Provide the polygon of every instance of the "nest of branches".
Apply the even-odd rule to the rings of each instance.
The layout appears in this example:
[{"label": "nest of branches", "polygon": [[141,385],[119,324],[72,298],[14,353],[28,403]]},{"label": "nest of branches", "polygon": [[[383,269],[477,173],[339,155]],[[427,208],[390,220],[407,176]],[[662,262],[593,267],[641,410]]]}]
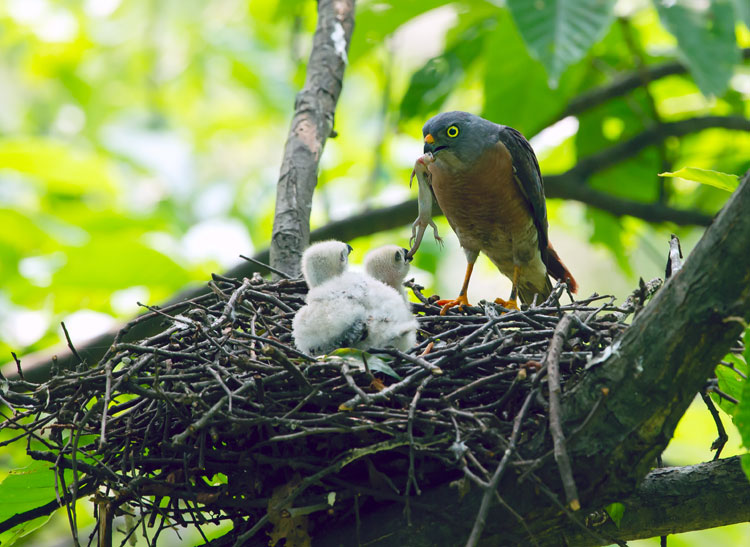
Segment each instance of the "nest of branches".
[{"label": "nest of branches", "polygon": [[[610,297],[596,296],[563,305],[564,285],[558,286],[544,304],[508,313],[492,303],[439,315],[440,308],[422,295],[420,286],[408,284],[420,302],[413,305],[420,325],[418,346],[407,353],[386,349],[364,354],[346,349],[317,360],[294,349],[290,324],[308,289],[301,280],[270,282],[257,277],[241,280],[215,276],[209,293],[186,303],[149,311],[164,318],[162,332],[134,344],[117,339],[99,364],[81,363],[76,370],[59,370],[44,384],[7,380],[4,401],[11,412],[0,426],[30,440],[28,452],[35,459],[49,461],[58,473],[60,502],[66,504],[73,523],[76,497],[94,494],[100,525],[88,541],[111,534],[113,517],[128,514],[127,534],[142,533],[153,546],[166,528],[232,521],[232,531],[211,544],[267,544],[286,539],[286,545],[305,545],[316,529],[356,517],[371,506],[396,500],[406,504],[424,489],[458,479],[486,485],[508,445],[533,456],[550,450],[548,369],[553,359],[558,383],[569,390],[587,365],[623,331],[637,299],[617,308]],[[562,316],[569,319],[570,334],[560,338],[555,353],[549,349]]]}]

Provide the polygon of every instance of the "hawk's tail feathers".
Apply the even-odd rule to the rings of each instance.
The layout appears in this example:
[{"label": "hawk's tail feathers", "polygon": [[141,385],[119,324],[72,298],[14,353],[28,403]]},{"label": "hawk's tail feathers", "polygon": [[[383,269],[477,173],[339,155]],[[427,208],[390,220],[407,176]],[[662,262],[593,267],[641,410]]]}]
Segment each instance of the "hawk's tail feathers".
[{"label": "hawk's tail feathers", "polygon": [[566,282],[571,292],[576,293],[578,289],[578,285],[570,272],[564,264],[550,243],[549,242],[545,253],[543,253],[543,260],[550,275],[557,280]]}]

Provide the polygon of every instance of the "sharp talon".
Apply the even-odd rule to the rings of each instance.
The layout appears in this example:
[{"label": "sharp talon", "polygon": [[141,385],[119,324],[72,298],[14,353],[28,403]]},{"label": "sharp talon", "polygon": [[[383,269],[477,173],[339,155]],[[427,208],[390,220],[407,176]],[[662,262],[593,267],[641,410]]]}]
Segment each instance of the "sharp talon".
[{"label": "sharp talon", "polygon": [[443,307],[439,315],[446,315],[448,309],[457,306],[459,307],[459,310],[465,306],[470,306],[468,299],[465,295],[459,295],[456,299],[452,300],[437,300],[436,304]]},{"label": "sharp talon", "polygon": [[499,305],[507,309],[512,310],[519,310],[516,300],[510,299],[512,300],[505,300],[501,298],[496,298],[494,302]]}]

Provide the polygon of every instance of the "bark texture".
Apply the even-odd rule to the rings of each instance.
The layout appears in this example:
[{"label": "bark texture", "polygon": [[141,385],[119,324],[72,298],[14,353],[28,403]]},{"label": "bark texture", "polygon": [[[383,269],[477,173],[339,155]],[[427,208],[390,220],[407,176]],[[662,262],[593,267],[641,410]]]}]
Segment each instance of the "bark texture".
[{"label": "bark texture", "polygon": [[310,232],[309,223],[313,192],[317,183],[318,166],[326,140],[332,134],[335,108],[341,91],[349,44],[354,25],[354,0],[318,0],[318,21],[303,88],[296,97],[295,112],[285,147],[277,190],[273,232],[270,250],[271,266],[292,276],[299,275],[301,254],[309,243]]},{"label": "bark texture", "polygon": [[[533,531],[535,541],[540,545],[585,547],[686,532],[750,521],[750,485],[740,466],[739,456],[691,466],[653,469],[628,498],[622,500],[626,510],[618,528],[602,509],[595,512],[580,511],[579,525],[567,518],[556,518],[548,522],[546,527]],[[470,493],[459,503],[457,489],[446,486],[431,492],[425,492],[412,505],[412,527],[407,527],[404,522],[403,505],[396,504],[378,513],[377,518],[366,518],[361,522],[359,537],[362,545],[380,546],[401,545],[416,547],[463,545],[471,530],[472,520],[478,506],[477,496]],[[492,514],[487,533],[480,542],[480,546],[514,545],[535,545],[513,515],[498,506]],[[349,545],[357,533],[355,524],[347,528],[327,531],[314,539],[315,545],[325,547]],[[518,496],[511,492],[503,492],[506,503]],[[529,484],[525,490],[533,492],[534,486]],[[544,505],[545,500],[539,496],[538,501]]]},{"label": "bark texture", "polygon": [[[649,476],[658,482],[645,482],[637,488],[667,444],[686,408],[743,330],[737,318],[750,319],[750,254],[746,251],[750,237],[750,172],[686,261],[682,269],[670,278],[610,351],[590,363],[581,381],[564,394],[562,407],[566,442],[583,511],[566,514],[560,505],[551,501],[550,493],[563,500],[561,480],[552,456],[550,439],[523,454],[524,459],[543,458],[533,476],[519,483],[518,476],[506,475],[497,492],[524,522],[498,504],[490,510],[483,540],[488,545],[528,544],[551,545],[607,545],[614,537],[625,539],[696,529],[747,520],[750,512],[746,505],[731,511],[710,503],[710,497],[697,505],[710,514],[699,517],[678,508],[692,496],[700,500],[705,484],[689,471],[655,470]],[[428,507],[412,508],[412,528],[403,525],[402,507],[385,509],[361,519],[359,539],[370,545],[462,545],[468,536],[483,493],[476,487],[463,498],[447,485],[425,493],[419,501]],[[628,499],[636,495],[640,504],[648,496],[667,498],[666,504],[677,504],[677,510],[655,511],[649,528],[637,532],[628,525],[622,533],[609,528],[598,529],[586,516],[615,501]],[[725,476],[732,477],[718,487],[742,498],[750,488],[736,463],[716,462],[696,469],[717,473],[717,483]],[[319,545],[345,544],[357,535],[356,529],[331,531],[316,538]],[[650,484],[667,484],[669,478],[687,486],[675,496],[667,495],[671,487],[652,489]],[[527,467],[518,465],[519,475]]]}]

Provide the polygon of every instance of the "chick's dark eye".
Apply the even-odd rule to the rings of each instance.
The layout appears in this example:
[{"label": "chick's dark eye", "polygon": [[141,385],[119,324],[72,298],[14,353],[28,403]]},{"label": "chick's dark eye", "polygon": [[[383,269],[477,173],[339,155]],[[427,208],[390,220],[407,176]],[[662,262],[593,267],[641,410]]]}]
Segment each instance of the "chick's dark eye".
[{"label": "chick's dark eye", "polygon": [[446,130],[446,133],[448,137],[453,138],[457,137],[459,133],[459,130],[457,126],[453,125]]},{"label": "chick's dark eye", "polygon": [[401,261],[401,254],[398,250],[396,253],[395,251],[395,259],[397,262]]}]

